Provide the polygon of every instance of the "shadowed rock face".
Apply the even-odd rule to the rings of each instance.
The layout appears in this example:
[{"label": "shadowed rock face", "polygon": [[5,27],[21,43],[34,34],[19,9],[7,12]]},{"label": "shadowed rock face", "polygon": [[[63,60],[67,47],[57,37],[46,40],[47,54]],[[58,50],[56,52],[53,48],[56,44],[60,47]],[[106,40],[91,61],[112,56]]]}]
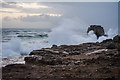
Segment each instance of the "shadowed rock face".
[{"label": "shadowed rock face", "polygon": [[89,31],[93,30],[95,35],[97,36],[97,38],[98,40],[100,36],[109,36],[105,34],[103,27],[102,27],[99,25],[92,25],[88,28],[87,33],[89,33]]}]

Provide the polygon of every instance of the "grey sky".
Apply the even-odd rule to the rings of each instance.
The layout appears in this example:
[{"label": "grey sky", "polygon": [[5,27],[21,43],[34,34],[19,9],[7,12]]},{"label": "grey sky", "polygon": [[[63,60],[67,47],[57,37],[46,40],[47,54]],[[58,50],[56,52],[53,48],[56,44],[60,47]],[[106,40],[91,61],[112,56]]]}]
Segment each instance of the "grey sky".
[{"label": "grey sky", "polygon": [[4,2],[3,0],[2,5],[2,10],[0,10],[1,13],[2,11],[2,23],[3,23],[2,27],[5,28],[48,28],[57,27],[63,19],[68,19],[73,20],[77,18],[78,22],[81,21],[82,21],[87,24],[85,25],[95,24],[99,24],[106,27],[106,29],[111,28],[117,28],[118,26],[118,3],[116,2],[41,2],[33,3],[13,2],[15,3],[8,2]]},{"label": "grey sky", "polygon": [[118,2],[120,0],[5,0],[3,1],[12,2]]}]

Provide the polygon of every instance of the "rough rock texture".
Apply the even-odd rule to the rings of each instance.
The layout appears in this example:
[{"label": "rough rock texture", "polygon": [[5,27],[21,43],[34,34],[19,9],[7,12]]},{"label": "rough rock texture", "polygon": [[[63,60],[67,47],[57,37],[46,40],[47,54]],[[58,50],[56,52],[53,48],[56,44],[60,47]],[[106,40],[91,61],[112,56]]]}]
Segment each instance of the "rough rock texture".
[{"label": "rough rock texture", "polygon": [[117,42],[114,36],[113,40],[111,39],[104,40],[103,42],[99,43],[85,43],[78,45],[62,45],[60,46],[54,45],[50,48],[44,48],[39,50],[35,50],[30,53],[30,56],[25,57],[25,64],[11,64],[4,67],[3,68],[3,80],[44,80],[54,80],[52,79],[58,80],[56,79],[65,80],[72,80],[81,79],[85,80],[89,78],[90,78],[93,80],[119,80],[120,76],[120,54],[118,50],[119,40]]},{"label": "rough rock texture", "polygon": [[100,36],[109,36],[105,34],[103,27],[102,27],[99,25],[92,25],[88,28],[87,33],[89,33],[89,31],[93,30],[95,35],[97,36],[97,40]]}]

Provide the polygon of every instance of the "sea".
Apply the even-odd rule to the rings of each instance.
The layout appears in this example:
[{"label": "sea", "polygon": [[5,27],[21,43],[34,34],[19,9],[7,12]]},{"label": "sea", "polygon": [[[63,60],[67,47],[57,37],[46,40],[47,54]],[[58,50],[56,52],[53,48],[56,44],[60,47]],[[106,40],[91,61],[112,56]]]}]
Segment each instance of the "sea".
[{"label": "sea", "polygon": [[52,46],[54,44],[59,46],[60,45],[73,45],[78,44],[76,45],[88,42],[100,42],[104,40],[109,38],[113,38],[116,34],[116,31],[111,31],[114,29],[109,29],[107,32],[107,33],[109,37],[104,37],[104,36],[99,38],[98,41],[93,31],[91,31],[87,36],[86,29],[82,30],[81,31],[81,27],[80,29],[69,28],[71,27],[67,28],[57,27],[58,28],[48,29],[31,28],[2,28],[1,32],[2,36],[1,35],[2,39],[0,42],[2,43],[2,57],[4,58],[12,56],[22,56],[29,55],[31,51],[36,50],[38,50],[42,48],[48,48]]},{"label": "sea", "polygon": [[50,32],[50,30],[48,29],[35,29],[19,28],[3,28],[2,31],[2,57],[16,56],[27,55],[33,50],[40,49],[45,47],[49,47],[51,46],[48,40],[48,35]]}]

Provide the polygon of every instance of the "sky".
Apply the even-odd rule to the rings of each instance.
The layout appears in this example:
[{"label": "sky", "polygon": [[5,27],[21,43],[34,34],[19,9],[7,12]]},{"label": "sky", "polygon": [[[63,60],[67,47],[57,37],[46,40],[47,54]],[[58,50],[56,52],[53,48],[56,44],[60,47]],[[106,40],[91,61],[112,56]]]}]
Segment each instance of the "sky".
[{"label": "sky", "polygon": [[3,1],[12,2],[116,2],[120,1],[120,0],[5,0]]},{"label": "sky", "polygon": [[1,6],[2,4],[2,8],[0,10],[0,14],[2,14],[2,28],[36,28],[47,29],[51,29],[51,28],[59,26],[62,23],[60,22],[65,20],[63,19],[68,19],[74,21],[81,22],[88,25],[95,24],[99,24],[107,27],[105,28],[107,29],[111,27],[114,28],[114,27],[117,28],[118,26],[118,3],[116,2],[13,2],[9,2],[9,0],[2,0],[0,3]]}]

